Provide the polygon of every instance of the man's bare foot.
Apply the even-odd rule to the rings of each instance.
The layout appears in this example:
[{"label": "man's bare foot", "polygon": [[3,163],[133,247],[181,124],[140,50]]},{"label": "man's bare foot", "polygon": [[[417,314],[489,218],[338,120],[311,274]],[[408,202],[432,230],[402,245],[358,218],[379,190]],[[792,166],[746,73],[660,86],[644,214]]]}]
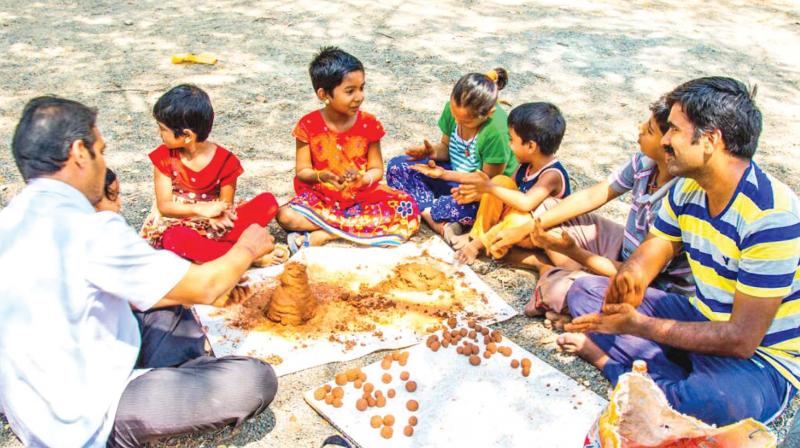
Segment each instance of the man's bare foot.
[{"label": "man's bare foot", "polygon": [[597,369],[602,370],[609,359],[608,355],[593,342],[587,335],[580,333],[565,333],[557,338],[557,343],[565,352],[577,355],[584,360],[594,365]]},{"label": "man's bare foot", "polygon": [[455,257],[458,262],[465,264],[470,265],[474,262],[483,246],[480,240],[476,239],[462,248],[456,252]]},{"label": "man's bare foot", "polygon": [[469,234],[464,234],[460,235],[451,237],[451,245],[453,249],[458,250],[462,249],[469,244],[471,240]]}]

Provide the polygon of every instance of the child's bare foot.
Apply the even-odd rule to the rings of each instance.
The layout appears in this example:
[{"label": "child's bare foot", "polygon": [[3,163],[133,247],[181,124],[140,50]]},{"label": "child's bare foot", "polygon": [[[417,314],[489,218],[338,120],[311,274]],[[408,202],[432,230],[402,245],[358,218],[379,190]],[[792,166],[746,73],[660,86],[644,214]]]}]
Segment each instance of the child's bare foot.
[{"label": "child's bare foot", "polygon": [[574,354],[595,366],[597,369],[602,370],[609,359],[607,354],[590,339],[587,335],[580,333],[565,333],[557,338],[557,343],[565,352]]},{"label": "child's bare foot", "polygon": [[469,244],[471,240],[469,234],[464,234],[456,236],[451,238],[451,245],[453,249],[458,250],[462,249]]},{"label": "child's bare foot", "polygon": [[455,253],[455,259],[460,263],[470,265],[474,262],[483,246],[480,240],[476,239],[459,250]]},{"label": "child's bare foot", "polygon": [[280,264],[288,260],[290,253],[288,246],[281,244],[277,244],[274,248],[270,253],[266,254],[253,262],[253,266],[260,267],[265,267]]},{"label": "child's bare foot", "polygon": [[571,322],[571,316],[566,314],[562,314],[552,311],[547,311],[545,314],[546,319],[547,319],[551,322],[553,327],[559,331],[563,331],[564,325]]},{"label": "child's bare foot", "polygon": [[448,222],[443,225],[441,234],[443,238],[448,244],[453,245],[457,238],[462,235],[463,229],[460,223],[456,222]]}]

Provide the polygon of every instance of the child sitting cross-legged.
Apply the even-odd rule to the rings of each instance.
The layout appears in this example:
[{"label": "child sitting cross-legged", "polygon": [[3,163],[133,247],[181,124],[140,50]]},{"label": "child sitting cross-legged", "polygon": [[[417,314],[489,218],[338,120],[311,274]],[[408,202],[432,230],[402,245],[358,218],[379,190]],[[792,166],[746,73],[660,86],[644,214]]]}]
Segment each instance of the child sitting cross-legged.
[{"label": "child sitting cross-legged", "polygon": [[[179,85],[166,92],[154,105],[153,112],[163,144],[148,154],[154,166],[155,205],[143,224],[141,235],[155,247],[169,250],[196,263],[204,263],[220,257],[230,249],[248,226],[255,223],[265,227],[274,217],[279,209],[273,194],[263,192],[247,202],[234,206],[237,179],[244,171],[237,157],[225,148],[208,140],[214,119],[214,112],[209,98],[205,91],[194,85]],[[256,261],[256,265],[262,266],[284,261],[288,256],[288,249],[277,246],[275,250]]]},{"label": "child sitting cross-legged", "polygon": [[[569,174],[555,156],[561,143],[566,127],[565,120],[557,107],[547,102],[536,102],[521,105],[513,109],[508,118],[508,125],[511,148],[520,164],[512,177],[500,175],[490,179],[483,172],[476,181],[468,180],[459,186],[455,194],[457,201],[468,200],[476,195],[480,195],[480,202],[474,226],[469,234],[461,236],[454,246],[460,248],[455,257],[459,262],[472,263],[481,250],[488,247],[495,235],[504,229],[518,226],[530,221],[532,213],[548,198],[564,198],[570,194]],[[518,245],[529,249],[533,248],[530,241],[522,240]],[[505,252],[492,255],[499,257],[504,256]]]}]

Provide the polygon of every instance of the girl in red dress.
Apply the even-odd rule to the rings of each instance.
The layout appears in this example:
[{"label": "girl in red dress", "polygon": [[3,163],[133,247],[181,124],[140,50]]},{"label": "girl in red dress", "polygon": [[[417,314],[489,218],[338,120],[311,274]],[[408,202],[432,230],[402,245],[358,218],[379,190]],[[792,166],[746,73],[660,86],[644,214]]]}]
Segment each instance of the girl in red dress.
[{"label": "girl in red dress", "polygon": [[[244,171],[237,157],[225,148],[207,140],[213,124],[214,114],[209,97],[202,89],[192,85],[179,85],[166,93],[158,100],[153,109],[163,144],[148,154],[154,166],[154,175],[156,203],[143,225],[141,233],[154,247],[167,249],[187,259],[200,263],[213,260],[225,254],[248,226],[254,223],[265,227],[274,217],[279,207],[272,193],[262,193],[250,201],[233,206],[237,179]],[[284,261],[288,256],[288,250],[279,247],[256,262],[258,266]]]},{"label": "girl in red dress", "polygon": [[419,228],[419,212],[413,198],[405,193],[380,183],[383,176],[383,164],[379,140],[386,134],[381,124],[372,114],[359,110],[364,98],[364,70],[360,60],[334,46],[323,49],[310,64],[312,83],[318,97],[326,105],[321,109],[305,115],[294,128],[297,152],[295,186],[296,196],[279,210],[277,220],[280,225],[293,232],[288,235],[289,246],[295,252],[299,246],[321,245],[330,240],[341,238],[364,245],[385,246],[399,245],[409,239]]}]

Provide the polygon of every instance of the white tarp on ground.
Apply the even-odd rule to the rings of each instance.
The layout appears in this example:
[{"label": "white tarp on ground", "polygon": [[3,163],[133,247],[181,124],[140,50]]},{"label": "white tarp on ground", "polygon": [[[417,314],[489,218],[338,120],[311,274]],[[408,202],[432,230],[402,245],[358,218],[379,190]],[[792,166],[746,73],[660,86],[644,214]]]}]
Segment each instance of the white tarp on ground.
[{"label": "white tarp on ground", "polygon": [[[314,399],[314,388],[303,395],[311,406],[359,447],[432,447],[573,448],[582,446],[587,433],[608,402],[506,338],[498,345],[512,347],[511,358],[496,354],[476,367],[470,365],[467,358],[456,353],[454,346],[433,352],[423,344],[410,347],[407,365],[401,368],[395,361],[390,370],[384,370],[378,362],[363,368],[369,382],[385,394],[392,387],[397,393],[383,408],[372,407],[363,412],[356,409],[355,401],[362,396],[363,389],[355,389],[353,382],[344,386],[343,406],[339,408]],[[370,418],[375,415],[384,416],[391,413],[395,419],[391,440],[383,438],[379,430],[370,427]],[[510,368],[510,359],[531,358],[532,366],[529,377],[523,377],[519,368]],[[417,381],[417,391],[408,393],[399,377],[402,371],[409,371],[411,380]],[[419,421],[411,438],[402,434],[410,415],[415,415]],[[419,402],[419,409],[415,412],[407,411],[406,404],[410,398]],[[384,384],[380,378],[387,372],[393,377],[389,384]],[[328,385],[336,387],[332,380]]]},{"label": "white tarp on ground", "polygon": [[[390,325],[377,324],[379,332],[343,332],[330,328],[336,338],[349,344],[332,343],[327,333],[300,339],[288,336],[286,331],[241,330],[230,325],[225,314],[211,306],[194,306],[207,332],[216,356],[235,355],[255,356],[272,362],[279,376],[332,362],[352,360],[379,350],[407,347],[423,339],[427,334],[404,325],[403,319],[399,318]],[[327,279],[332,272],[341,272],[341,282],[356,290],[361,282],[377,283],[392,274],[392,268],[402,262],[413,260],[424,252],[439,260],[452,260],[453,251],[437,237],[421,244],[408,243],[396,248],[313,247],[305,249],[292,258],[302,260],[309,266],[308,273],[313,284],[316,271],[325,270]],[[486,324],[507,320],[517,313],[467,266],[456,267],[442,261],[439,268],[480,294],[463,294],[459,297],[465,305],[460,315],[472,312],[483,317],[481,323]],[[274,282],[282,271],[282,266],[252,270],[247,273],[251,282]],[[434,300],[435,295],[406,293],[409,300]]]}]

